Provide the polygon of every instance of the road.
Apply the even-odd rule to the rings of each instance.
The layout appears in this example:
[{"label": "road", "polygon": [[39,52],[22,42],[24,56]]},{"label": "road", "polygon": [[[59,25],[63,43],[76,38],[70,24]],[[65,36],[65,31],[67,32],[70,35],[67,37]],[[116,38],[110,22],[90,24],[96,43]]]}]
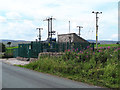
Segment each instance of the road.
[{"label": "road", "polygon": [[2,88],[98,88],[98,87],[86,84],[79,82],[74,81],[59,77],[55,76],[54,76],[47,74],[42,73],[27,69],[23,68],[22,68],[15,66],[3,63],[2,64]]}]

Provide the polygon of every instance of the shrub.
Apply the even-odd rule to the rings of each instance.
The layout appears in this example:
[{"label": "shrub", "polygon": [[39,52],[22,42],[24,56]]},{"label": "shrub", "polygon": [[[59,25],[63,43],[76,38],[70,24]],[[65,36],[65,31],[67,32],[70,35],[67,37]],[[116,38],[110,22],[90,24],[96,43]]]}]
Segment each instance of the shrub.
[{"label": "shrub", "polygon": [[2,43],[0,43],[0,52],[5,52],[6,50],[6,48],[4,44]]},{"label": "shrub", "polygon": [[119,73],[118,68],[120,68],[120,66],[117,64],[120,63],[120,60],[118,60],[119,53],[118,52],[120,49],[108,48],[104,50],[101,48],[93,52],[89,47],[87,50],[82,51],[78,52],[70,51],[66,51],[64,55],[60,57],[48,57],[50,56],[40,57],[40,59],[38,61],[32,62],[29,64],[24,66],[24,67],[32,69],[38,71],[46,72],[59,75],[59,76],[63,76],[74,80],[88,82],[93,84],[98,85],[104,86],[112,88],[119,88]]},{"label": "shrub", "polygon": [[13,58],[13,49],[6,49],[6,51],[3,56],[3,58]]}]

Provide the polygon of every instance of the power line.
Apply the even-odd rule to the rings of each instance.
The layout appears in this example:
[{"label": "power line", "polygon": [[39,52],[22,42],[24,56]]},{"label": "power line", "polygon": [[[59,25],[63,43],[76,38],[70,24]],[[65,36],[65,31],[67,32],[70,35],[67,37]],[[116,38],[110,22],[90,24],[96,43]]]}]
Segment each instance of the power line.
[{"label": "power line", "polygon": [[93,11],[92,13],[96,14],[96,48],[98,48],[97,44],[98,40],[98,17],[99,19],[98,14],[102,14],[102,12],[95,12]]}]

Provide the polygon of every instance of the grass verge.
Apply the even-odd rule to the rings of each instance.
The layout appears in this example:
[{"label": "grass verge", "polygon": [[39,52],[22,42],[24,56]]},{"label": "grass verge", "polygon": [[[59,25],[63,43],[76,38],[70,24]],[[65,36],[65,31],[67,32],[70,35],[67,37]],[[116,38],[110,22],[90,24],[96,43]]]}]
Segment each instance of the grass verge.
[{"label": "grass verge", "polygon": [[120,55],[119,53],[120,49],[120,48],[109,48],[104,50],[102,49],[97,50],[94,52],[90,49],[88,48],[87,50],[81,51],[80,52],[76,51],[69,51],[71,50],[66,51],[65,55],[64,55],[60,57],[55,57],[43,56],[37,61],[31,62],[30,64],[22,66],[20,65],[18,66],[26,68],[40,72],[48,73],[59,76],[67,78],[73,80],[77,81],[84,82],[95,85],[100,86],[111,88],[120,88],[119,84],[120,84],[119,72],[120,64],[119,66],[120,61],[118,58]]}]

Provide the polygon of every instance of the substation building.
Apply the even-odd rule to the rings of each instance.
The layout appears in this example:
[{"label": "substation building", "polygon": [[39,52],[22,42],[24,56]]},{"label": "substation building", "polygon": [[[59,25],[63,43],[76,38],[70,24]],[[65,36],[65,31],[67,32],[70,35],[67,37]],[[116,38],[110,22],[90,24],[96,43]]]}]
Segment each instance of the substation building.
[{"label": "substation building", "polygon": [[18,49],[14,49],[14,57],[18,57],[29,58],[37,58],[39,54],[39,53],[46,52],[65,52],[63,51],[70,49],[68,50],[73,50],[73,49],[78,51],[86,49],[90,44],[88,41],[79,36],[75,33],[71,33],[67,34],[62,34],[58,35],[58,41],[55,40],[57,39],[53,39],[51,38],[45,41],[35,41],[28,44],[20,44],[18,45]]},{"label": "substation building", "polygon": [[79,36],[75,33],[71,33],[67,34],[62,34],[58,35],[58,42],[61,43],[69,42],[70,43],[78,43],[76,42],[83,43],[90,43],[88,41]]}]

